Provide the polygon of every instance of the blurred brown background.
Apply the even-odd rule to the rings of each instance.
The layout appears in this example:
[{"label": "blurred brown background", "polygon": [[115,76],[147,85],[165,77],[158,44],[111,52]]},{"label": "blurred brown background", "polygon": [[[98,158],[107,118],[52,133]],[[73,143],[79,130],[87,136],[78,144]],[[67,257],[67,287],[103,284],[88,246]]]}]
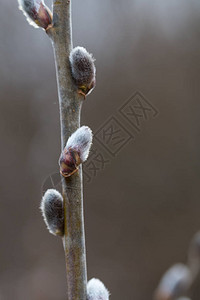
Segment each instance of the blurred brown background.
[{"label": "blurred brown background", "polygon": [[[200,190],[199,186],[200,162],[199,156],[200,146],[199,138],[200,84],[200,2],[196,0],[145,0],[129,0],[125,1],[111,0],[98,1],[90,0],[83,1],[73,0],[73,25],[74,45],[83,45],[96,57],[97,75],[97,87],[84,104],[82,114],[82,124],[90,126],[95,133],[111,116],[116,118],[134,138],[121,149],[115,157],[111,156],[102,145],[95,141],[94,146],[110,161],[89,183],[85,182],[84,197],[88,274],[88,278],[99,277],[111,291],[113,300],[141,300],[152,299],[153,292],[161,276],[174,262],[186,262],[188,245],[194,233],[200,229]],[[44,185],[48,184],[49,176],[58,172],[58,159],[60,152],[60,141],[58,103],[53,53],[50,41],[43,31],[29,26],[21,12],[17,9],[18,5],[16,0],[1,0],[0,19],[0,139],[1,143],[0,168],[1,179],[0,184],[0,299],[41,300],[66,299],[65,263],[61,241],[48,233],[38,209]],[[119,112],[119,108],[137,91],[141,92],[144,96],[159,112],[154,118],[150,113],[147,120],[140,118],[140,132],[136,131],[131,124],[125,120]],[[200,279],[192,292],[192,300],[200,300]]]}]

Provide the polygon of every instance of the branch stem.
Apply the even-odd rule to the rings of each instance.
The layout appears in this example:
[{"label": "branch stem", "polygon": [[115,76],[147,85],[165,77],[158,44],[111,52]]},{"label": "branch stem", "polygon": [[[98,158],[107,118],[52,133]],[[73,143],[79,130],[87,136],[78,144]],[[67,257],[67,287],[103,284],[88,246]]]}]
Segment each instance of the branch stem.
[{"label": "branch stem", "polygon": [[[55,0],[53,6],[53,26],[48,29],[47,33],[50,37],[52,41],[54,52],[56,67],[60,113],[61,135],[61,151],[62,151],[69,137],[76,129],[80,127],[80,117],[83,98],[77,93],[71,75],[69,60],[69,54],[73,47],[72,40],[71,9],[71,5],[70,1],[64,0]],[[85,239],[84,227],[83,206],[82,168],[81,166],[78,172],[71,176],[66,178],[62,177],[62,186],[64,202],[65,224],[65,234],[63,238],[63,242],[65,254],[67,276],[68,300],[86,300],[86,291],[87,277],[86,262]]]}]

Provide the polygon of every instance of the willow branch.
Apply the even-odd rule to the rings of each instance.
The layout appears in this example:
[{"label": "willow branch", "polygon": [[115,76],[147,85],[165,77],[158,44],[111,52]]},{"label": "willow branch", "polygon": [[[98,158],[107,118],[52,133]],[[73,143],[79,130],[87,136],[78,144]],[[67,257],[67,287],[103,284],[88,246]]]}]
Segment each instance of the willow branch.
[{"label": "willow branch", "polygon": [[[56,67],[60,113],[61,135],[61,149],[62,151],[69,137],[76,129],[80,127],[80,118],[82,102],[83,97],[78,94],[76,89],[72,80],[69,59],[69,55],[73,47],[72,40],[71,9],[71,2],[64,0],[56,0],[53,5],[53,25],[48,28],[47,32],[51,39],[53,44]],[[86,300],[86,294],[87,275],[86,266],[85,237],[84,228],[83,205],[82,169],[80,165],[79,171],[70,177],[62,177],[62,185],[64,204],[64,233],[63,242],[65,254],[67,276],[68,296],[68,300]]]},{"label": "willow branch", "polygon": [[65,254],[67,276],[68,296],[68,300],[87,300],[97,300],[95,299],[109,300],[109,292],[100,280],[94,278],[87,282],[86,258],[83,207],[82,164],[87,160],[91,146],[93,136],[92,131],[89,127],[85,126],[80,127],[80,120],[82,101],[94,88],[96,84],[96,70],[93,56],[83,47],[75,47],[73,50],[72,37],[71,12],[71,5],[70,0],[54,0],[53,7],[53,16],[50,9],[45,4],[43,0],[18,0],[20,9],[26,17],[28,22],[35,27],[40,27],[44,29],[51,39],[53,45],[56,68],[59,102],[61,133],[61,153],[59,161],[62,184],[62,195],[54,189],[50,189],[46,191],[42,198],[40,208],[46,225],[50,233],[62,237]]}]

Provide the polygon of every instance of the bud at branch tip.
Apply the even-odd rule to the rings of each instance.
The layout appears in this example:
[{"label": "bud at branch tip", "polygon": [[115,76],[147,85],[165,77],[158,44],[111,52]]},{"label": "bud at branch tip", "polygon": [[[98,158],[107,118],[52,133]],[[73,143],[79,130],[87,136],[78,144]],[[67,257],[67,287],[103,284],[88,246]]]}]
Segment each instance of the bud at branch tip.
[{"label": "bud at branch tip", "polygon": [[18,0],[19,5],[19,9],[22,10],[22,11],[26,17],[28,22],[36,28],[41,27],[46,30],[51,23],[52,25],[52,13],[50,9],[46,6],[43,0]]}]

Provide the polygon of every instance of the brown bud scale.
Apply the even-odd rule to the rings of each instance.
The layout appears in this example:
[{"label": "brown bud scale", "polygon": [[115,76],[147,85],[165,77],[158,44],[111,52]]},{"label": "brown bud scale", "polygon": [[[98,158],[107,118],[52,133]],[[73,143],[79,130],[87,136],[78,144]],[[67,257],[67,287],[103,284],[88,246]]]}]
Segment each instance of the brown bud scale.
[{"label": "brown bud scale", "polygon": [[81,162],[80,157],[78,152],[71,148],[67,149],[68,148],[64,148],[63,152],[61,154],[59,162],[60,168],[60,172],[64,177],[68,177],[78,171],[78,166],[79,166]]}]

